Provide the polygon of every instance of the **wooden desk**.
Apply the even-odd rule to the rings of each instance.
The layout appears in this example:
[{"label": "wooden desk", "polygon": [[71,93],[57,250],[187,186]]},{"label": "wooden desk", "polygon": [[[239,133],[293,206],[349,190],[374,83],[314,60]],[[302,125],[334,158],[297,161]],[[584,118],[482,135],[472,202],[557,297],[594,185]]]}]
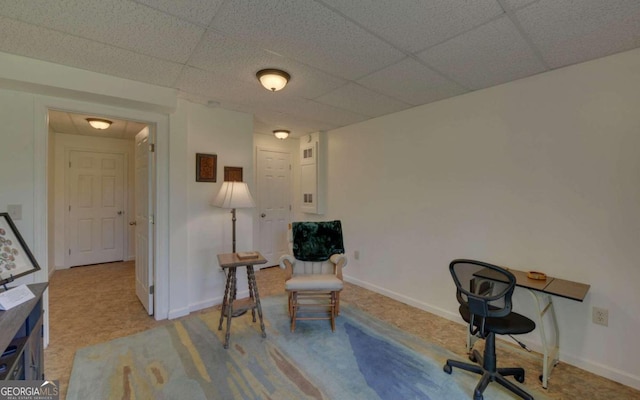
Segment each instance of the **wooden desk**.
[{"label": "wooden desk", "polygon": [[[232,253],[218,254],[217,256],[220,267],[227,270],[227,276],[218,329],[222,331],[222,324],[226,315],[227,320],[224,345],[224,349],[228,349],[230,337],[231,323],[232,318],[250,309],[252,312],[253,322],[257,322],[255,314],[257,308],[263,338],[266,337],[265,329],[259,295],[253,266],[266,263],[267,261],[260,253],[256,252],[259,257],[248,259],[239,259],[237,253]],[[249,297],[244,299],[236,299],[237,286],[236,269],[243,266],[246,267],[249,292]]]},{"label": "wooden desk", "polygon": [[27,286],[36,297],[5,311],[0,311],[0,348],[2,352],[0,358],[0,380],[44,380],[44,369],[43,326],[43,294],[47,287],[48,283],[36,283]]},{"label": "wooden desk", "polygon": [[[589,289],[590,285],[547,276],[547,280],[535,280],[528,277],[526,272],[507,268],[516,278],[516,286],[526,289],[534,297],[537,307],[537,327],[540,334],[543,347],[543,372],[540,379],[544,388],[548,388],[548,379],[553,367],[559,362],[559,332],[557,320],[551,296],[557,296],[581,302],[583,301]],[[482,269],[473,274],[477,278],[506,283],[503,276],[490,269]],[[550,312],[554,339],[554,344],[550,344],[547,337],[543,317]],[[468,333],[468,349],[472,348],[474,339]]]}]

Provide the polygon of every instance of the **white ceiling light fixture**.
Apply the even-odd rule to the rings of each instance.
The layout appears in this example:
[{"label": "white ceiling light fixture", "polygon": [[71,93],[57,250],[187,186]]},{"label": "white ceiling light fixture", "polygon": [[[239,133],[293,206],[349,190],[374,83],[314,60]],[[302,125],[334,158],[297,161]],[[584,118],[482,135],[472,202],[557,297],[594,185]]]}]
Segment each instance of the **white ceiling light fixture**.
[{"label": "white ceiling light fixture", "polygon": [[266,89],[274,92],[283,89],[287,84],[291,77],[287,72],[281,70],[275,69],[263,69],[256,73],[257,78]]},{"label": "white ceiling light fixture", "polygon": [[112,123],[112,121],[104,119],[96,118],[86,118],[87,122],[94,128],[99,130],[103,130],[109,128]]},{"label": "white ceiling light fixture", "polygon": [[291,132],[288,130],[278,129],[280,130],[274,130],[273,132],[276,138],[283,140],[287,138]]}]

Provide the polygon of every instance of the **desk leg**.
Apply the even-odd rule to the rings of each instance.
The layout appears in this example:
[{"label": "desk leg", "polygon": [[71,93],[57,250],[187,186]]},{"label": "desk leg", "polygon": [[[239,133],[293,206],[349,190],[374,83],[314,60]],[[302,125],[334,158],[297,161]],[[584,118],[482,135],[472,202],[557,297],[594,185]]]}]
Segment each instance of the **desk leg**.
[{"label": "desk leg", "polygon": [[[233,312],[233,298],[230,298],[227,302],[227,325],[225,335],[224,348],[228,350],[230,337],[231,329],[231,323]],[[236,267],[230,267],[228,272],[230,277],[228,279],[230,283],[229,292],[230,296],[236,293]]]},{"label": "desk leg", "polygon": [[[538,328],[540,332],[543,349],[543,372],[540,378],[542,382],[542,386],[546,389],[548,386],[548,380],[553,367],[559,362],[559,330],[556,316],[551,296],[550,295],[528,290],[536,300],[538,321]],[[549,311],[551,316],[552,331],[554,342],[549,344],[544,323],[544,316]]]},{"label": "desk leg", "polygon": [[253,293],[256,307],[257,309],[260,322],[260,326],[263,338],[266,338],[266,333],[261,306],[257,284],[255,277],[254,270],[253,266],[247,266],[248,277],[250,290],[253,289]]}]

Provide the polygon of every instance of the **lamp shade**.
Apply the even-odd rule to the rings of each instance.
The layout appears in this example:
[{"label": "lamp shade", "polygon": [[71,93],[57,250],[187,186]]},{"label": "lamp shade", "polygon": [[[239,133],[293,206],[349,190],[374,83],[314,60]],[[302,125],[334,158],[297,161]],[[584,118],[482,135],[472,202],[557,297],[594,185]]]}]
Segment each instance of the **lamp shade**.
[{"label": "lamp shade", "polygon": [[251,208],[255,207],[255,204],[248,188],[248,186],[245,182],[229,181],[224,181],[217,195],[211,203],[212,206],[231,209],[240,208]]}]

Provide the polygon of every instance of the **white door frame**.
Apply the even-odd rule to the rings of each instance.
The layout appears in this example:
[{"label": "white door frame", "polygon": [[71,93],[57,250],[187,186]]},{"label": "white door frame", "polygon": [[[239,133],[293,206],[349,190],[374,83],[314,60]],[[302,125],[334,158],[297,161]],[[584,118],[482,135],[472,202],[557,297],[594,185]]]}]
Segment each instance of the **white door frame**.
[{"label": "white door frame", "polygon": [[[122,108],[101,104],[84,102],[68,99],[36,95],[34,103],[34,239],[34,255],[43,264],[42,269],[35,274],[36,281],[45,282],[49,280],[48,267],[48,201],[47,197],[48,189],[47,174],[49,141],[48,114],[49,109],[61,110],[78,113],[109,115],[115,118],[140,121],[156,127],[156,206],[155,225],[156,231],[155,250],[155,319],[160,320],[168,317],[170,307],[169,300],[169,203],[169,172],[168,167],[169,145],[169,115],[156,112]],[[49,313],[45,313],[45,343],[48,343],[48,317]],[[48,308],[48,293],[45,293],[45,308]]]}]

